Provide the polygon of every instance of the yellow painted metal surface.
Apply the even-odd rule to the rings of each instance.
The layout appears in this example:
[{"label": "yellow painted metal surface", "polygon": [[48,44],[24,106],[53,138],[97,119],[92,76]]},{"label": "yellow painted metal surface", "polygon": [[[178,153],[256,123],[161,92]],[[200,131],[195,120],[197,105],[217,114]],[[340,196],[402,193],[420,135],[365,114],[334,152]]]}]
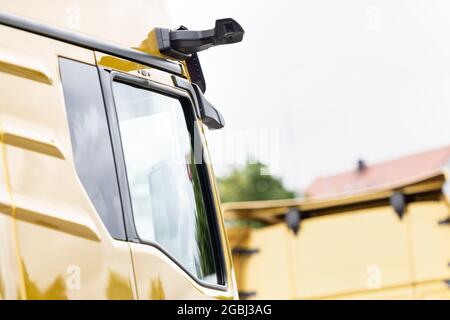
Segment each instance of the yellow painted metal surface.
[{"label": "yellow painted metal surface", "polygon": [[[374,194],[358,195],[341,200],[290,200],[247,203],[225,205],[225,215],[230,221],[252,219],[263,221],[267,225],[259,228],[229,227],[230,245],[234,248],[259,251],[246,256],[233,251],[233,257],[236,267],[239,291],[245,293],[254,292],[249,298],[304,299],[449,299],[450,259],[450,207],[441,190],[447,175],[437,172],[433,177],[409,183],[397,190],[414,190],[409,194],[422,194],[408,204],[402,220],[389,204],[388,199],[376,198],[378,202],[367,205],[368,201],[373,201],[376,194],[392,194],[392,190],[378,191]],[[296,236],[287,226],[282,215],[290,208],[299,208],[304,215],[319,209],[321,213],[301,219],[300,230]]]},{"label": "yellow painted metal surface", "polygon": [[289,299],[292,297],[294,286],[291,267],[293,266],[291,261],[289,252],[291,244],[287,231],[287,227],[283,224],[278,224],[265,228],[259,229],[246,233],[245,230],[234,230],[236,238],[229,242],[235,248],[245,248],[251,250],[258,250],[256,254],[235,253],[233,254],[239,292],[256,293],[252,298],[263,299]]},{"label": "yellow painted metal surface", "polygon": [[[222,241],[228,287],[224,290],[210,288],[196,282],[161,251],[151,246],[115,240],[110,236],[85,191],[76,173],[57,58],[63,57],[92,65],[96,64],[137,76],[142,69],[149,71],[151,80],[173,88],[171,76],[167,73],[121,59],[8,27],[0,26],[0,168],[0,299],[200,299],[208,298],[231,299],[237,296],[231,256],[227,241],[217,190],[210,165],[211,181],[218,214],[220,237]],[[150,30],[157,26],[168,26],[164,6],[159,2],[144,3],[140,0],[125,4],[117,1],[67,1],[31,3],[27,1],[5,1],[0,4],[0,9],[55,25],[69,28],[157,55],[152,36],[147,37]]]},{"label": "yellow painted metal surface", "polygon": [[415,295],[418,299],[435,300],[450,300],[450,289],[447,282],[443,281],[430,281],[432,282],[418,283],[415,287]]},{"label": "yellow painted metal surface", "polygon": [[210,288],[199,284],[190,277],[186,276],[186,273],[174,262],[159,250],[154,247],[143,244],[129,243],[132,251],[138,291],[138,295],[140,299],[203,299],[233,299],[233,286],[231,286],[225,291]]},{"label": "yellow painted metal surface", "polygon": [[[7,48],[3,53],[13,55],[17,53],[41,66],[50,79],[56,79],[51,84],[40,81],[28,73],[18,74],[7,72],[0,73],[2,92],[1,118],[3,130],[5,154],[11,185],[11,203],[14,209],[13,221],[10,225],[16,242],[16,257],[20,278],[16,285],[19,291],[6,298],[39,299],[93,298],[132,298],[137,296],[133,287],[134,278],[128,245],[111,239],[82,188],[75,171],[72,157],[69,132],[59,77],[58,56],[63,56],[90,64],[95,64],[93,52],[10,28],[0,27],[1,48]],[[6,272],[13,272],[10,266]]]},{"label": "yellow painted metal surface", "polygon": [[414,283],[422,283],[439,280],[440,281],[450,279],[450,224],[446,222],[450,214],[450,208],[447,203],[443,198],[438,202],[423,202],[410,205],[408,209],[411,225],[410,224],[411,236],[412,256],[414,264]]},{"label": "yellow painted metal surface", "polygon": [[410,259],[408,249],[408,243],[407,216],[401,221],[391,207],[382,207],[354,211],[346,213],[319,217],[303,220],[299,234],[295,237],[289,234],[293,242],[292,251],[295,285],[295,298],[318,298],[367,291],[371,288],[370,281],[371,272],[379,270],[381,274],[379,286],[388,288],[408,285],[411,281]]},{"label": "yellow painted metal surface", "polygon": [[14,228],[12,194],[6,154],[6,145],[4,141],[4,129],[0,118],[0,299],[17,299],[20,295],[18,288],[21,279],[19,270],[17,250],[17,238],[13,232]]}]

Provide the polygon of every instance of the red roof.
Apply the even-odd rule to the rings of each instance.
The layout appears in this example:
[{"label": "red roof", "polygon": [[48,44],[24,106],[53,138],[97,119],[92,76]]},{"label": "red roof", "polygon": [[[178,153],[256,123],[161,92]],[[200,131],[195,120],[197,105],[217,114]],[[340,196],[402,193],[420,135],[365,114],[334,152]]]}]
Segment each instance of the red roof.
[{"label": "red roof", "polygon": [[367,165],[364,169],[345,172],[330,176],[317,178],[306,190],[306,195],[312,197],[327,197],[342,194],[357,193],[364,190],[364,191],[376,189],[401,182],[407,180],[433,173],[449,164],[450,156],[450,146],[446,146],[441,148],[407,156],[393,160],[387,161],[373,165]]}]

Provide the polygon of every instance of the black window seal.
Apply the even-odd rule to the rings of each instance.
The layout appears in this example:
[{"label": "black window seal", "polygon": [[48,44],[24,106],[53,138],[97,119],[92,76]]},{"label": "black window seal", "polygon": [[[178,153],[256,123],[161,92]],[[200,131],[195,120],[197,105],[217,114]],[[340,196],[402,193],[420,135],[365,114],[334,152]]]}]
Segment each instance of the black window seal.
[{"label": "black window seal", "polygon": [[109,123],[113,148],[119,183],[119,189],[122,200],[122,204],[124,213],[125,225],[128,241],[151,246],[159,250],[171,260],[191,278],[198,284],[204,287],[217,290],[224,291],[228,290],[227,276],[225,262],[225,258],[218,220],[218,213],[216,209],[212,188],[209,178],[208,170],[204,162],[199,165],[199,178],[201,182],[201,186],[205,196],[203,197],[206,208],[210,238],[216,269],[219,284],[215,284],[209,283],[198,278],[189,272],[180,262],[158,243],[142,240],[138,235],[135,224],[132,206],[127,173],[120,133],[119,125],[112,87],[113,81],[119,82],[168,96],[179,100],[183,108],[188,110],[188,114],[190,118],[185,120],[192,121],[193,131],[197,129],[193,122],[197,119],[195,111],[196,106],[188,93],[180,94],[179,90],[146,79],[120,72],[115,71],[102,67],[98,67],[103,91],[107,117]]},{"label": "black window seal", "polygon": [[5,12],[0,11],[0,25],[6,26],[32,33],[56,40],[64,42],[92,50],[101,52],[148,66],[177,75],[182,75],[182,68],[180,63],[168,60],[155,56],[150,55],[140,51],[121,46],[102,40],[79,33],[71,31],[58,27],[38,22]]}]

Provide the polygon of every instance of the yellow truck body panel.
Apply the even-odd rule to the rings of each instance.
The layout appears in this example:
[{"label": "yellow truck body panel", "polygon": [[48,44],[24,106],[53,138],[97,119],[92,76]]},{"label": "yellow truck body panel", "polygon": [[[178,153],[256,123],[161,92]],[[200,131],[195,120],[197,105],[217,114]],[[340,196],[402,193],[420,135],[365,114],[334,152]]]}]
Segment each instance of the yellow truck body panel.
[{"label": "yellow truck body panel", "polygon": [[[80,178],[75,161],[73,139],[69,126],[61,65],[61,59],[91,68],[103,68],[110,72],[129,76],[135,81],[143,81],[162,90],[168,90],[174,95],[192,104],[189,94],[175,85],[171,72],[103,52],[6,25],[0,25],[0,292],[0,299],[203,299],[207,298],[232,299],[237,297],[231,257],[229,250],[214,177],[211,166],[205,166],[211,188],[212,202],[215,207],[217,226],[212,232],[220,246],[213,253],[222,256],[223,284],[212,286],[198,280],[178,261],[158,246],[119,239],[110,233]],[[182,62],[160,55],[149,31],[157,26],[169,27],[163,5],[158,1],[143,2],[139,1],[38,1],[1,1],[0,11],[42,23],[97,37],[103,41],[135,49],[179,68],[181,78],[190,78]],[[194,125],[204,146],[203,126],[197,120]]]}]

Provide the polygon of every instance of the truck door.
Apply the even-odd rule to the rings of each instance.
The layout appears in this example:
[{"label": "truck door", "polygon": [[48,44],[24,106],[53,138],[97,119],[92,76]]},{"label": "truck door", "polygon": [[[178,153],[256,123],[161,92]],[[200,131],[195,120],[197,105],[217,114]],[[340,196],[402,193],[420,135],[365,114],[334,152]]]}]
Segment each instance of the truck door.
[{"label": "truck door", "polygon": [[[207,165],[202,159],[203,138],[201,129],[196,120],[196,107],[188,92],[175,87],[170,76],[155,70],[132,74],[103,69],[101,71],[105,95],[113,97],[107,106],[116,155],[116,163],[119,171],[123,205],[127,223],[127,233],[133,260],[139,299],[166,299],[233,298],[232,280],[227,276],[230,261],[226,262],[223,248],[227,248],[220,216]],[[158,79],[163,82],[153,81],[153,77]]]},{"label": "truck door", "polygon": [[[0,272],[7,277],[6,289],[10,298],[35,299],[67,299],[72,298],[101,299],[131,299],[135,297],[133,272],[130,251],[126,241],[117,183],[99,79],[93,51],[2,25],[0,29],[0,112],[3,134],[3,157],[7,164],[0,177],[5,180],[5,169],[10,179],[10,206],[14,209],[13,219],[1,217],[0,226],[9,228],[10,232],[2,233],[1,254],[2,263],[8,259],[13,262]],[[5,255],[11,252],[15,255],[13,260]],[[5,194],[2,184],[0,193],[3,199]],[[62,61],[57,57],[65,57]]]},{"label": "truck door", "polygon": [[[213,181],[210,165],[205,162],[203,130],[197,120],[202,119],[213,128],[223,127],[223,118],[200,94],[201,87],[190,83],[183,63],[150,55],[11,15],[0,13],[0,67],[1,139],[3,168],[0,180],[9,180],[0,185],[0,211],[6,218],[0,220],[0,226],[8,229],[0,247],[8,245],[9,250],[2,251],[0,266],[7,265],[6,270],[0,270],[0,295],[27,299],[106,298],[111,299],[151,298],[233,298],[236,292],[216,187]],[[243,31],[234,21],[226,19],[216,22],[220,32],[209,39],[211,45],[242,41]],[[103,56],[114,66],[104,70],[101,60]],[[236,40],[232,31],[234,26],[239,27]],[[13,252],[14,263],[10,263],[9,252]],[[5,286],[3,281],[6,273],[9,277]],[[105,54],[119,55],[119,59]],[[155,69],[138,64],[152,65]]]}]

